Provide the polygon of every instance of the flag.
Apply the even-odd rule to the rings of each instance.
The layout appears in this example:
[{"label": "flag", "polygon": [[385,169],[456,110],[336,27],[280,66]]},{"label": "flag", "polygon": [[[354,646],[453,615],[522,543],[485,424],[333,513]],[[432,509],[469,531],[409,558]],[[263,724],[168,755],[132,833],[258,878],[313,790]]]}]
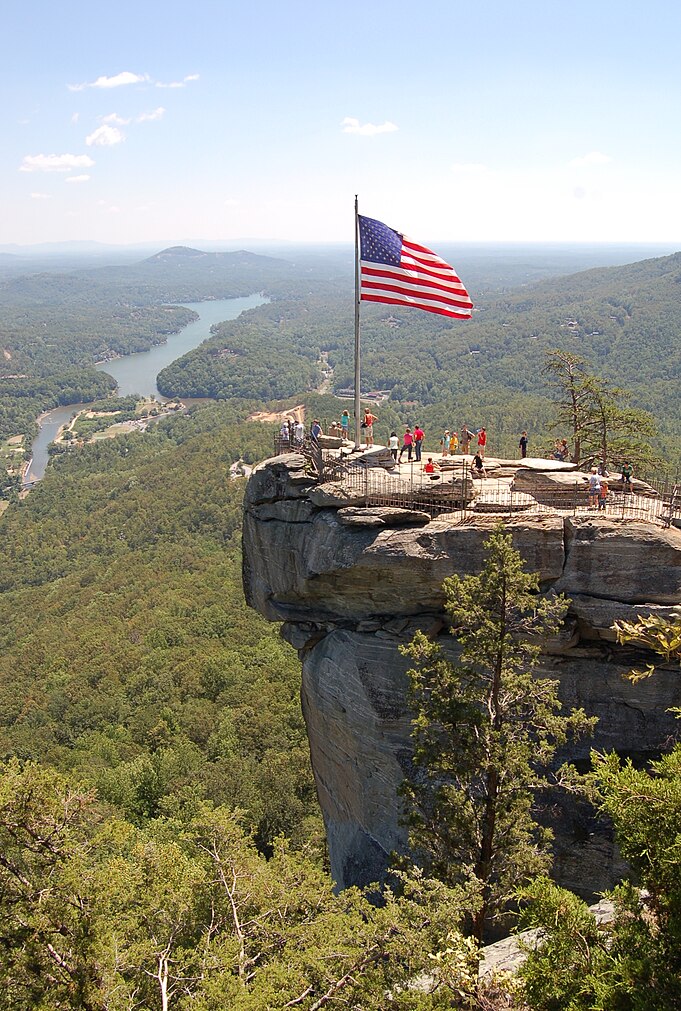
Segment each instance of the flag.
[{"label": "flag", "polygon": [[377,220],[358,214],[360,241],[360,300],[412,306],[430,312],[457,318],[471,318],[473,304],[464,286],[453,268],[429,249],[416,243]]}]

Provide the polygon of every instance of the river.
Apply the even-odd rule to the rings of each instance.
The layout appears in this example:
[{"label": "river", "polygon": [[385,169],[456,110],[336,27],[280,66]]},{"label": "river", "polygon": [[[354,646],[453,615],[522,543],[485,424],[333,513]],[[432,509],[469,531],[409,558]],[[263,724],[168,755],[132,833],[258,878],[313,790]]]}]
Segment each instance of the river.
[{"label": "river", "polygon": [[[144,397],[154,397],[163,400],[156,386],[156,379],[160,371],[172,362],[194,348],[210,337],[210,329],[213,324],[236,318],[243,312],[263,304],[266,300],[260,293],[245,297],[189,303],[178,303],[198,313],[200,318],[186,326],[178,333],[170,335],[165,343],[154,346],[148,351],[133,354],[96,365],[97,369],[111,375],[118,384],[118,395],[125,396],[136,393]],[[32,445],[32,459],[24,479],[24,485],[33,484],[44,476],[49,457],[48,448],[62,426],[76,413],[88,405],[72,404],[47,412],[38,419],[39,432]]]}]

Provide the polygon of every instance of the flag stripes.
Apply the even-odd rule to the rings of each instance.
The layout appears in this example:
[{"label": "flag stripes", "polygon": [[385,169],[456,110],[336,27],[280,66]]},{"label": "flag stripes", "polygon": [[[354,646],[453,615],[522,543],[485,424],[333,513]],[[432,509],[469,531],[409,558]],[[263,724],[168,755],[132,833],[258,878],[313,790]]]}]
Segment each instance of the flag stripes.
[{"label": "flag stripes", "polygon": [[463,319],[471,317],[473,305],[468,293],[453,268],[428,248],[413,242],[379,221],[359,216],[361,249],[360,260],[360,300],[411,306],[433,313]]}]

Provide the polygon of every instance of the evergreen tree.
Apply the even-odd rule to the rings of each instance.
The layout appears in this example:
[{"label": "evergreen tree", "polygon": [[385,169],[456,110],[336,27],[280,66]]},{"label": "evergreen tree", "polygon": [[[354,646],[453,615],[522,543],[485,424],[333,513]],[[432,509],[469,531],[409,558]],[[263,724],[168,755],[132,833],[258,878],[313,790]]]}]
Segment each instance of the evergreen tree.
[{"label": "evergreen tree", "polygon": [[481,940],[486,923],[503,909],[520,883],[550,866],[550,833],[539,826],[532,812],[533,798],[549,784],[549,770],[556,751],[570,733],[586,733],[594,723],[580,709],[561,716],[556,681],[534,677],[542,639],[556,633],[568,607],[565,599],[540,597],[537,576],[524,572],[520,555],[500,523],[486,542],[486,565],[478,576],[453,576],[445,581],[446,605],[462,653],[456,662],[449,661],[441,647],[419,632],[405,652],[416,662],[410,673],[413,714],[414,773],[404,786],[415,855],[433,874],[450,883],[470,880],[478,885],[480,903],[473,919],[473,935]]},{"label": "evergreen tree", "polygon": [[588,362],[579,356],[560,350],[552,350],[546,354],[545,370],[556,393],[556,418],[551,427],[562,429],[566,426],[570,429],[573,445],[572,462],[579,464],[586,459],[598,459],[604,466],[608,463],[621,464],[627,461],[650,464],[654,457],[649,438],[656,434],[655,422],[648,412],[630,406],[630,394],[623,389],[612,387],[603,379],[592,374]]}]

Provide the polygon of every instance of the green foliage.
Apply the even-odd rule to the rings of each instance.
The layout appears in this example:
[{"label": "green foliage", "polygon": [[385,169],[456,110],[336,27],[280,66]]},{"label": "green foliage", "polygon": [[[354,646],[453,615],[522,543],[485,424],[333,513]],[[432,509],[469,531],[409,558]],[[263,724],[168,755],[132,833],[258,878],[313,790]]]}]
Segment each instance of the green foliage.
[{"label": "green foliage", "polygon": [[592,796],[601,810],[612,819],[622,856],[629,864],[632,882],[621,884],[614,892],[615,913],[613,922],[599,930],[593,917],[574,896],[546,882],[537,882],[522,895],[530,904],[520,926],[541,926],[544,938],[521,971],[530,1007],[539,1011],[675,1011],[681,1003],[681,752],[678,745],[670,754],[651,764],[650,769],[637,769],[628,761],[623,763],[616,755],[593,755],[594,767],[588,778]]},{"label": "green foliage", "polygon": [[335,896],[329,880],[304,853],[295,853],[279,839],[269,860],[263,859],[241,826],[239,814],[203,803],[177,817],[159,818],[140,828],[103,814],[90,796],[73,792],[56,773],[14,761],[0,768],[0,1009],[54,1011],[61,1008],[104,1009],[228,1008],[244,1011],[298,1007],[312,1011],[341,1002],[347,1007],[377,1011],[426,1010],[477,1005],[477,953],[455,928],[464,896],[434,881],[402,876],[399,894],[385,890],[378,905],[353,888]]},{"label": "green foliage", "polygon": [[230,464],[243,457],[250,461],[268,455],[272,434],[266,426],[239,423],[239,409],[234,404],[209,407],[159,423],[158,430],[96,444],[59,458],[37,489],[2,515],[3,556],[0,602],[0,753],[49,763],[71,773],[139,825],[177,802],[199,797],[242,808],[262,850],[267,851],[281,832],[299,842],[308,832],[317,810],[299,701],[300,670],[297,656],[273,627],[245,606],[241,584],[240,530],[244,481],[229,479]]},{"label": "green foliage", "polygon": [[480,905],[474,917],[474,934],[481,939],[486,921],[501,912],[521,883],[550,865],[549,838],[532,817],[532,801],[537,792],[548,786],[549,769],[557,747],[571,734],[586,733],[594,724],[580,709],[561,716],[556,681],[533,678],[541,641],[557,631],[568,606],[564,599],[539,597],[537,576],[524,572],[519,552],[512,546],[512,537],[499,526],[486,541],[486,563],[479,576],[452,577],[444,582],[448,610],[462,654],[453,663],[438,645],[419,632],[405,652],[417,662],[410,676],[415,771],[403,791],[410,806],[409,821],[416,858],[444,881],[476,881],[480,891]]},{"label": "green foliage", "polygon": [[[652,614],[646,617],[638,617],[637,622],[618,621],[613,627],[617,635],[617,640],[620,644],[637,646],[656,653],[667,663],[681,663],[681,609],[675,608],[676,613],[675,620],[669,620]],[[656,665],[648,664],[643,671],[638,670],[632,671],[630,677],[635,682],[656,673]]]},{"label": "green foliage", "polygon": [[560,350],[547,352],[545,369],[556,391],[556,417],[551,427],[570,433],[573,445],[572,461],[576,463],[600,461],[604,465],[622,465],[629,461],[650,466],[653,461],[652,447],[646,437],[652,437],[657,433],[652,417],[645,411],[629,406],[630,395],[624,390],[610,386],[607,382],[591,373],[587,362],[579,356]]}]

